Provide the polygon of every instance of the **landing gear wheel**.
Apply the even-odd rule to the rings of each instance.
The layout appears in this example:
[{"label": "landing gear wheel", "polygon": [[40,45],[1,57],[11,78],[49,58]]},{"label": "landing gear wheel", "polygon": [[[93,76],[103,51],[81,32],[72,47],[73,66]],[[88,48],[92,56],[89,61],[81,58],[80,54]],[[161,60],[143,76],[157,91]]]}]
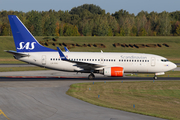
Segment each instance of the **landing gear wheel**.
[{"label": "landing gear wheel", "polygon": [[89,80],[93,80],[95,77],[95,76],[92,72],[88,77]]},{"label": "landing gear wheel", "polygon": [[157,80],[157,76],[154,76],[153,79],[156,80]]}]

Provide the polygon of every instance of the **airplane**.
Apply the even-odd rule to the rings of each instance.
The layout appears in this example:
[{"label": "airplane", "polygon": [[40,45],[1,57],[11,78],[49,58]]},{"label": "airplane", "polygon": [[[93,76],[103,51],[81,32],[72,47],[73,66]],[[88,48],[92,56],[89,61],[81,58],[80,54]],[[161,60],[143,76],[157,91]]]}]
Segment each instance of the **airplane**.
[{"label": "airplane", "polygon": [[141,53],[128,53],[102,52],[104,51],[98,52],[70,52],[67,48],[66,52],[62,52],[57,46],[57,50],[56,50],[42,46],[35,38],[20,20],[17,16],[13,15],[8,16],[11,28],[16,49],[16,51],[9,50],[5,52],[13,54],[15,59],[31,64],[46,68],[53,69],[53,70],[73,72],[90,73],[87,79],[94,79],[96,74],[103,74],[104,76],[117,77],[123,77],[125,73],[154,73],[154,79],[157,79],[157,75],[162,75],[166,72],[176,68],[176,64],[169,61],[164,57],[158,55]]},{"label": "airplane", "polygon": [[65,52],[69,52],[68,48],[66,47],[64,47],[65,51]]}]

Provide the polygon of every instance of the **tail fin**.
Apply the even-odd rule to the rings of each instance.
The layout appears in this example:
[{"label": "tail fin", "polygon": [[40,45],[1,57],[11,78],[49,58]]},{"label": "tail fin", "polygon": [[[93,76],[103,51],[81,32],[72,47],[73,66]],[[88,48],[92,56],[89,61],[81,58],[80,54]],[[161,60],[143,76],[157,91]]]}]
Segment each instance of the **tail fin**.
[{"label": "tail fin", "polygon": [[14,40],[15,45],[17,52],[48,52],[57,51],[43,46],[39,44],[39,43],[29,31],[20,20],[17,16],[13,15],[10,15],[8,16],[12,32]]}]

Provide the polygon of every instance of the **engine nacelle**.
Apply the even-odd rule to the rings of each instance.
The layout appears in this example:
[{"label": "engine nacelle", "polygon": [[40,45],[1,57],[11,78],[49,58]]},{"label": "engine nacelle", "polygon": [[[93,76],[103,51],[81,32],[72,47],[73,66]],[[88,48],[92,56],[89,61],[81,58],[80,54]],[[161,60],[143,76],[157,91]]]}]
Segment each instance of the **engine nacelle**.
[{"label": "engine nacelle", "polygon": [[103,72],[105,76],[118,77],[123,77],[124,73],[124,69],[121,67],[107,67],[109,68],[104,68],[104,71]]}]

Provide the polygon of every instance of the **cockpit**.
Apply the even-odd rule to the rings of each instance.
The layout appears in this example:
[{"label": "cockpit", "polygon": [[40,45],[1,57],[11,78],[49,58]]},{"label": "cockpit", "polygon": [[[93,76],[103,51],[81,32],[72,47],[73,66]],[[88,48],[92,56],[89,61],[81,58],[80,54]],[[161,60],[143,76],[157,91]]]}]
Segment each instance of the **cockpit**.
[{"label": "cockpit", "polygon": [[162,62],[167,62],[169,60],[165,59],[161,59]]}]

